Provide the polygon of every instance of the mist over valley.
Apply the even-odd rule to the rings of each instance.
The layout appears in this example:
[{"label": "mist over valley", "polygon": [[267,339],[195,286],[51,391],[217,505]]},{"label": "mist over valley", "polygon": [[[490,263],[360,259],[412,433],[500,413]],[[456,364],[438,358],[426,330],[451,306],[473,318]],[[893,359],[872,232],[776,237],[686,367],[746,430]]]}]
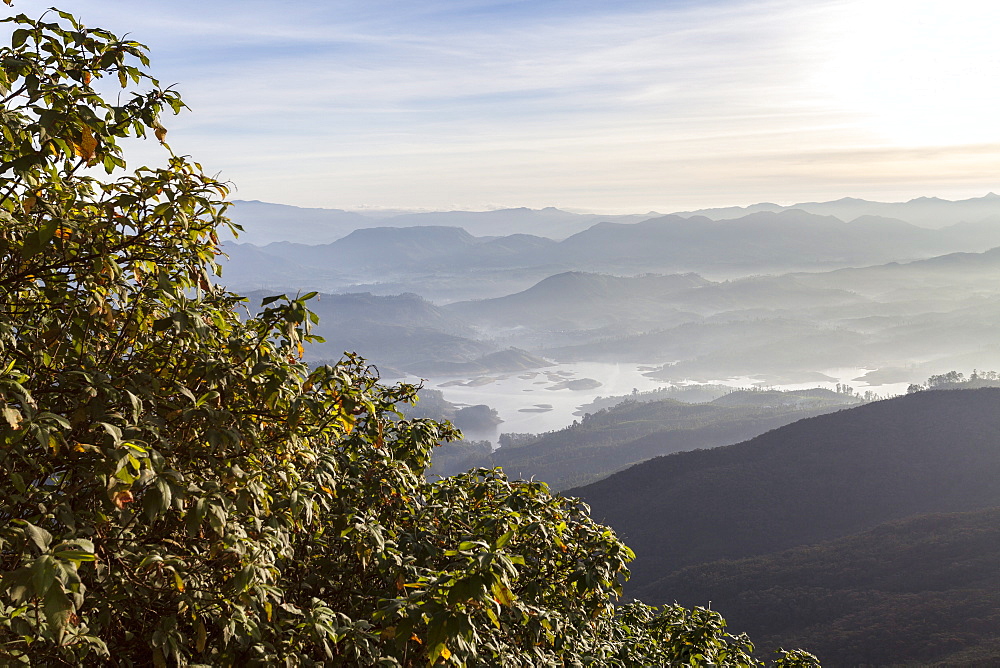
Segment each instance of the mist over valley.
[{"label": "mist over valley", "polygon": [[[349,231],[330,243],[273,242],[263,246],[230,244],[222,281],[257,298],[269,293],[321,290],[313,306],[321,318],[316,332],[328,341],[308,348],[309,359],[336,359],[345,351],[355,351],[376,365],[384,376],[426,381],[460,404],[497,406],[505,423],[483,435],[495,444],[502,432],[546,431],[568,425],[575,408],[597,396],[695,383],[720,383],[735,387],[827,388],[850,385],[860,394],[894,395],[934,374],[1000,367],[1000,350],[993,335],[1000,320],[1000,294],[994,279],[1000,262],[1000,196],[954,202],[925,198],[897,206],[854,199],[808,206],[816,211],[858,214],[851,222],[789,206],[776,211],[751,206],[733,219],[670,215],[594,221],[594,217],[553,211],[516,210],[366,217],[374,226]],[[247,204],[250,231],[267,228],[273,233],[320,229],[326,219],[356,224],[360,214],[315,210],[299,220],[296,208],[240,202],[236,207],[236,221]],[[535,233],[476,237],[460,227],[427,224],[454,220],[515,226],[530,222]],[[867,211],[903,213],[927,226],[931,211],[939,215],[937,228],[875,217]],[[583,229],[557,241],[570,219]],[[288,217],[261,219],[262,212]]]},{"label": "mist over valley", "polygon": [[[793,643],[821,648],[832,666],[877,656],[890,631],[861,624],[894,601],[874,579],[833,580],[825,549],[838,556],[841,571],[868,557],[861,547],[879,522],[906,520],[884,531],[904,532],[883,549],[894,556],[901,540],[920,550],[928,541],[952,540],[958,551],[976,549],[950,537],[955,522],[981,522],[978,516],[924,514],[972,511],[999,503],[985,487],[980,497],[956,496],[950,463],[934,475],[908,448],[922,432],[923,451],[936,458],[946,441],[927,432],[932,421],[951,434],[1000,411],[999,393],[973,389],[1000,385],[994,369],[1000,367],[1000,196],[952,202],[928,197],[896,204],[849,199],[784,207],[769,204],[663,215],[593,216],[550,209],[428,213],[327,211],[238,201],[234,217],[248,228],[244,237],[226,244],[223,283],[247,291],[252,303],[271,293],[320,291],[310,303],[321,319],[313,331],[326,339],[305,349],[311,364],[332,362],[347,350],[365,357],[385,379],[421,383],[423,400],[405,410],[407,416],[450,420],[462,428],[466,439],[438,446],[429,476],[450,476],[475,468],[501,467],[511,477],[539,480],[584,499],[637,549],[630,591],[644,598],[682,597],[684,605],[712,604],[761,639],[765,649]],[[746,580],[727,581],[733,568],[787,584],[804,568],[830,596],[875,596],[868,607],[829,602],[827,615],[841,615],[836,634],[806,617],[798,625],[770,611],[776,606],[810,607],[814,590],[780,590],[781,600],[758,605]],[[919,644],[887,654],[903,661],[989,656],[990,634],[974,633],[958,644]],[[928,609],[963,618],[972,613],[955,607],[955,592],[935,598],[912,579],[906,589]],[[881,481],[904,459],[917,477],[861,493],[864,480]],[[826,462],[801,460],[779,448],[821,448]],[[978,434],[975,447],[993,463],[998,441]],[[900,618],[892,633],[920,633],[918,620]],[[986,597],[986,580],[953,585]],[[1000,604],[982,602],[976,614],[1000,616]],[[854,654],[832,638],[851,639]],[[778,498],[761,490],[786,487]]]}]

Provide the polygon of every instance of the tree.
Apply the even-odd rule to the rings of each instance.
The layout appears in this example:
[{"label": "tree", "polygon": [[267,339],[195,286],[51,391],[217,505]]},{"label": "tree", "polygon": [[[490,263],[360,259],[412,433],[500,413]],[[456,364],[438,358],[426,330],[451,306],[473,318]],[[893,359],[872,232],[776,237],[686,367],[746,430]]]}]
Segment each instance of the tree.
[{"label": "tree", "polygon": [[964,375],[954,370],[947,373],[938,375],[933,375],[929,377],[925,384],[928,389],[936,389],[951,385],[957,385],[965,382]]},{"label": "tree", "polygon": [[[682,648],[693,664],[720,658],[734,665],[755,665],[744,639],[726,635],[713,613],[660,611],[637,604],[616,615],[613,604],[633,555],[611,530],[593,522],[579,501],[551,495],[543,483],[511,482],[498,470],[480,470],[428,484],[423,475],[433,444],[459,435],[449,424],[401,417],[395,405],[415,399],[415,386],[383,386],[363,360],[349,355],[336,364],[311,368],[301,360],[315,317],[306,306],[311,295],[267,298],[256,315],[240,314],[244,299],[216,285],[219,228],[235,229],[225,216],[227,188],[167,146],[161,114],[183,108],[180,97],[148,75],[145,48],[56,11],[37,20],[15,15],[11,46],[0,50],[3,142],[0,146],[0,292],[0,663],[32,665],[461,665],[641,665],[651,653]],[[120,139],[151,134],[165,146],[167,166],[128,171]],[[123,92],[110,102],[97,89],[111,79]]]}]

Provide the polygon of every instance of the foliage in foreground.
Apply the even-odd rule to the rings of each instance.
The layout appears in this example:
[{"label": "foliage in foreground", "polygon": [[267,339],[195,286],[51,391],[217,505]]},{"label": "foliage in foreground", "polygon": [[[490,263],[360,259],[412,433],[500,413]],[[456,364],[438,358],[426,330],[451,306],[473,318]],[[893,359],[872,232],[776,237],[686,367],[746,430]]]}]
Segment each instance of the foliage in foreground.
[{"label": "foliage in foreground", "polygon": [[[4,99],[0,164],[0,291],[0,663],[31,665],[484,665],[522,666],[757,665],[746,637],[725,634],[723,619],[711,611],[612,605],[632,554],[610,529],[593,523],[579,501],[551,495],[543,484],[509,481],[497,470],[481,470],[429,484],[422,475],[435,442],[458,435],[448,424],[402,419],[393,406],[414,398],[414,386],[383,386],[357,357],[312,370],[300,360],[314,320],[303,299],[270,298],[256,317],[240,316],[241,297],[214,286],[219,227],[226,227],[225,187],[170,150],[165,167],[127,172],[118,139],[150,132],[164,142],[160,112],[183,107],[179,97],[147,75],[144,46],[83,25],[58,11],[39,20],[13,16],[12,46],[0,51],[0,85]],[[94,88],[109,78],[124,89],[112,103]],[[794,652],[779,659],[779,665],[811,665],[812,657]],[[109,177],[98,181],[87,168],[103,167]]]}]

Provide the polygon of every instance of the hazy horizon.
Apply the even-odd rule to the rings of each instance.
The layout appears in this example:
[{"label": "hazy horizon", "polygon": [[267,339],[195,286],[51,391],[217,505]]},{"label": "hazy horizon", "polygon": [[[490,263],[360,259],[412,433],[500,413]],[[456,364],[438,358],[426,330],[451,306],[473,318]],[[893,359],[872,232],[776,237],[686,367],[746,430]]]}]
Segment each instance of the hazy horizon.
[{"label": "hazy horizon", "polygon": [[933,194],[921,194],[907,199],[893,200],[872,200],[852,195],[846,195],[821,201],[788,200],[782,201],[776,198],[728,204],[721,204],[683,210],[651,210],[641,211],[635,207],[615,209],[589,209],[577,207],[571,205],[535,207],[519,205],[515,203],[510,205],[484,205],[478,208],[456,209],[447,209],[423,207],[408,208],[371,205],[345,206],[310,206],[238,197],[231,198],[235,202],[270,204],[299,208],[335,211],[345,211],[363,214],[367,213],[387,216],[396,214],[466,212],[481,213],[521,209],[536,211],[547,209],[556,209],[564,212],[585,215],[632,215],[689,213],[704,210],[730,208],[749,208],[759,205],[774,205],[778,207],[787,208],[802,204],[822,204],[844,200],[863,200],[879,204],[904,204],[920,200],[934,200],[953,202],[997,196],[994,191],[979,193],[973,193],[966,197],[946,198]]}]

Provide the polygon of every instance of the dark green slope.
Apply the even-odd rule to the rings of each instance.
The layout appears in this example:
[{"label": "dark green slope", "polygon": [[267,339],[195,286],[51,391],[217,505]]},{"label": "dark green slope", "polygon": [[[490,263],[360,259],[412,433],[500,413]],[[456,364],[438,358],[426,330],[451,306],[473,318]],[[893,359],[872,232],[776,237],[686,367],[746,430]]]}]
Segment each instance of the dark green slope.
[{"label": "dark green slope", "polygon": [[781,646],[805,646],[818,655],[826,666],[919,664],[1000,666],[1000,508],[962,513],[924,515],[887,524],[837,541],[797,548],[773,555],[735,561],[720,561],[682,569],[638,591],[642,600],[675,600],[687,606],[710,604],[725,616],[732,630],[749,633],[763,654]]},{"label": "dark green slope", "polygon": [[897,519],[924,513],[965,511],[1000,505],[1000,388],[945,392],[927,391],[796,422],[741,444],[701,451],[679,453],[647,461],[591,485],[566,491],[589,502],[596,518],[611,525],[637,553],[630,589],[633,593],[677,569],[719,559],[739,559],[846,536]]},{"label": "dark green slope", "polygon": [[491,465],[499,465],[512,477],[541,479],[557,490],[601,479],[638,462],[680,451],[729,445],[804,418],[830,412],[858,403],[859,399],[818,389],[813,395],[773,391],[738,391],[704,404],[689,404],[671,400],[641,403],[626,401],[613,408],[600,411],[586,417],[576,425],[540,436],[535,440],[512,447],[503,447],[492,454]]},{"label": "dark green slope", "polygon": [[640,401],[628,397],[611,407],[595,411],[569,427],[538,435],[515,435],[494,452],[471,451],[456,444],[444,445],[435,452],[436,474],[444,476],[457,474],[472,468],[501,466],[511,478],[543,480],[556,491],[598,480],[639,462],[674,452],[715,447],[738,442],[803,418],[830,412],[861,403],[860,398],[817,388],[786,392],[770,390],[735,391],[706,403],[687,403],[674,400]]}]

